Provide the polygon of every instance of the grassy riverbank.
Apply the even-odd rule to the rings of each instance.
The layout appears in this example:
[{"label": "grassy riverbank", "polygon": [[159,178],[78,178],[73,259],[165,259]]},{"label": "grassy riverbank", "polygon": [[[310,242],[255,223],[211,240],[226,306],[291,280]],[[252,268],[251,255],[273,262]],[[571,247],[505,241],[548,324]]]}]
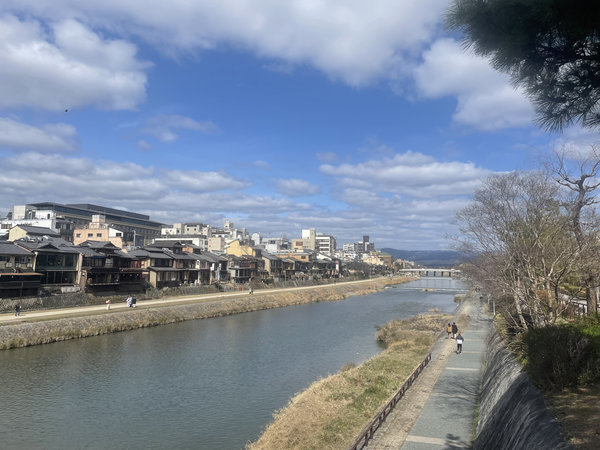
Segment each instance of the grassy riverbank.
[{"label": "grassy riverbank", "polygon": [[435,340],[451,316],[436,314],[427,314],[404,320],[393,321],[378,331],[376,338],[388,345],[384,351],[357,367],[346,367],[339,373],[313,383],[307,390],[295,396],[286,407],[274,415],[274,420],[259,439],[247,447],[251,450],[280,449],[335,449],[346,448],[352,444],[364,427],[399,388],[410,374],[429,352]]},{"label": "grassy riverbank", "polygon": [[387,285],[396,284],[410,280],[406,278],[380,278],[369,282],[357,284],[343,283],[312,288],[275,292],[269,292],[206,302],[199,298],[197,303],[190,303],[175,305],[155,305],[146,308],[142,302],[137,309],[103,311],[86,315],[83,307],[81,316],[12,324],[0,326],[0,350],[48,343],[111,333],[190,320],[200,319],[321,301],[333,301],[357,295],[365,295],[382,289]]}]

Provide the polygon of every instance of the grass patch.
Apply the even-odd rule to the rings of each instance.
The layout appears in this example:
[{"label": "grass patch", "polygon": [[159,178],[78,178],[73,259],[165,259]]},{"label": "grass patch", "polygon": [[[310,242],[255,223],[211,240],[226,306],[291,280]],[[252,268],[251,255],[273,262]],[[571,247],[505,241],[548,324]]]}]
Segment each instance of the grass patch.
[{"label": "grass patch", "polygon": [[389,345],[384,351],[357,367],[345,366],[343,371],[314,383],[305,391],[295,396],[286,407],[274,414],[274,420],[257,441],[249,445],[248,449],[335,449],[346,448],[352,444],[364,427],[396,392],[427,354],[447,321],[449,316],[438,315],[422,315],[407,320],[393,321],[380,329],[377,334],[377,339]]},{"label": "grass patch", "polygon": [[600,403],[598,400],[600,397],[600,384],[592,386],[578,387],[563,391],[546,393],[546,397],[547,403],[552,413],[559,421],[563,427],[571,444],[580,449],[587,450],[597,449],[600,441]]}]

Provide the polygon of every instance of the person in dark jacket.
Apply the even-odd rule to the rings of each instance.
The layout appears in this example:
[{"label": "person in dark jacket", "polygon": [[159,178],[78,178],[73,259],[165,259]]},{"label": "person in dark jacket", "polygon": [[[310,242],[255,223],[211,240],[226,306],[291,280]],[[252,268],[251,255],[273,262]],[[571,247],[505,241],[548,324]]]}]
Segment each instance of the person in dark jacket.
[{"label": "person in dark jacket", "polygon": [[453,322],[452,325],[452,329],[453,339],[455,339],[458,332],[458,328],[455,322]]},{"label": "person in dark jacket", "polygon": [[20,304],[16,304],[15,307],[15,316],[20,316],[21,308]]},{"label": "person in dark jacket", "polygon": [[456,337],[457,347],[457,349],[456,353],[459,354],[462,352],[463,337],[459,332]]}]

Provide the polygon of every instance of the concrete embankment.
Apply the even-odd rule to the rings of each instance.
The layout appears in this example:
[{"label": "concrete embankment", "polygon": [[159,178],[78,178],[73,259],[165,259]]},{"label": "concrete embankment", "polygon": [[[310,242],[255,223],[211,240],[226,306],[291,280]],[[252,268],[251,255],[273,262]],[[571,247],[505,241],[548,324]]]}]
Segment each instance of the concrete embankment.
[{"label": "concrete embankment", "polygon": [[[339,300],[354,295],[364,295],[378,291],[387,285],[400,283],[409,280],[398,278],[383,278],[364,283],[341,283],[313,288],[260,293],[210,301],[202,301],[200,297],[198,302],[174,305],[155,305],[145,307],[143,302],[138,303],[139,307],[134,309],[104,311],[104,313],[80,317],[68,317],[51,320],[10,324],[0,327],[0,349],[22,347],[135,329],[190,320],[207,318],[314,302]],[[85,315],[85,308],[82,308],[81,314]]]},{"label": "concrete embankment", "polygon": [[474,449],[506,448],[511,449],[567,449],[572,448],[565,440],[560,425],[550,414],[539,391],[532,384],[521,366],[505,348],[505,344],[494,329],[489,337],[480,400],[479,414]]}]

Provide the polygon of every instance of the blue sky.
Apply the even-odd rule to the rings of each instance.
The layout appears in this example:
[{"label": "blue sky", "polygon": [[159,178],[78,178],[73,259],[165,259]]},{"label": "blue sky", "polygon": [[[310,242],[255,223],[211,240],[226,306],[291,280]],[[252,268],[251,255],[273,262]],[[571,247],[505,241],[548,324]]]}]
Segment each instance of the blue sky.
[{"label": "blue sky", "polygon": [[452,247],[448,236],[456,233],[454,216],[485,177],[493,173],[537,167],[539,157],[557,148],[587,149],[594,137],[576,127],[554,136],[535,126],[530,102],[484,60],[464,51],[458,37],[445,34],[441,22],[448,1],[382,0],[377,2],[304,0],[281,2],[269,0],[173,1],[143,0],[2,0],[0,10],[0,208],[3,217],[13,204],[49,201],[62,203],[87,202],[144,213],[161,222],[200,222],[221,226],[227,217],[240,227],[269,236],[299,237],[302,228],[315,227],[318,232],[335,235],[340,243],[357,241],[368,233],[378,248],[441,249]]}]

